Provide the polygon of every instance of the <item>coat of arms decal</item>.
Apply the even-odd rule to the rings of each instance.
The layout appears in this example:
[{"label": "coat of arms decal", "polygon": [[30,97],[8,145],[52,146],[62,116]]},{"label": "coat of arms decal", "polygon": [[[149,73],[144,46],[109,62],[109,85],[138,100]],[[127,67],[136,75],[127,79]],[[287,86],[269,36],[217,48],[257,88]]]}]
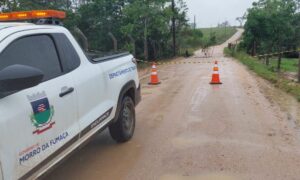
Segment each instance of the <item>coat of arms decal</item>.
[{"label": "coat of arms decal", "polygon": [[34,94],[31,96],[27,96],[27,97],[31,104],[33,112],[30,117],[32,123],[35,128],[36,128],[33,134],[35,134],[39,135],[48,130],[52,128],[55,123],[55,122],[52,121],[52,119],[54,115],[54,107],[50,105],[50,104],[45,92],[44,91],[41,93]]}]

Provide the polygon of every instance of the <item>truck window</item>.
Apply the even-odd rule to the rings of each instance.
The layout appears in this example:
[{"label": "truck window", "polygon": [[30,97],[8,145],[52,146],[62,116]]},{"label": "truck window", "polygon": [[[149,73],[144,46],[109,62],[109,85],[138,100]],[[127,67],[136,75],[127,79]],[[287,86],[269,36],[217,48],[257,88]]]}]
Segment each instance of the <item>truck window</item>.
[{"label": "truck window", "polygon": [[58,33],[56,34],[52,34],[56,43],[60,58],[61,62],[62,62],[64,74],[72,71],[78,67],[80,66],[80,60],[79,56],[73,46],[69,39],[67,38],[65,34]]},{"label": "truck window", "polygon": [[44,73],[44,77],[43,81],[49,80],[59,76],[62,74],[62,69],[56,49],[53,41],[50,36],[46,35],[36,35],[34,36],[29,36],[21,38],[11,43],[0,55],[0,70],[1,70],[11,65],[17,64],[30,66],[36,68],[40,70]]}]

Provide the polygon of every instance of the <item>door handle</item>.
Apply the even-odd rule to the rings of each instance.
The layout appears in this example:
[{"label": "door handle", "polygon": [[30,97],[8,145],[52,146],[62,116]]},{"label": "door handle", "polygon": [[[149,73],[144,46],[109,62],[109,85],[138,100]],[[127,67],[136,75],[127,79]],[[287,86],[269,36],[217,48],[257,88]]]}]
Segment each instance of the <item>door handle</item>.
[{"label": "door handle", "polygon": [[68,88],[59,94],[59,95],[61,98],[65,96],[74,92],[74,88],[70,87],[72,88]]}]

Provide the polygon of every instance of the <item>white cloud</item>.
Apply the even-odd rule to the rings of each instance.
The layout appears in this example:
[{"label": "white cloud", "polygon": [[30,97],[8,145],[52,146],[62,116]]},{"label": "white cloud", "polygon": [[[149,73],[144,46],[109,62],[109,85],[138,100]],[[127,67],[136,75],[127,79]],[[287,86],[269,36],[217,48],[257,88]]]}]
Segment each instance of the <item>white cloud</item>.
[{"label": "white cloud", "polygon": [[193,21],[194,17],[195,14],[197,18],[196,22],[198,27],[213,27],[217,25],[219,23],[223,22],[227,20],[232,25],[238,25],[238,23],[235,19],[242,16],[247,10],[249,8],[253,5],[251,4],[256,0],[185,0],[188,6],[189,10],[188,14],[191,21]]}]

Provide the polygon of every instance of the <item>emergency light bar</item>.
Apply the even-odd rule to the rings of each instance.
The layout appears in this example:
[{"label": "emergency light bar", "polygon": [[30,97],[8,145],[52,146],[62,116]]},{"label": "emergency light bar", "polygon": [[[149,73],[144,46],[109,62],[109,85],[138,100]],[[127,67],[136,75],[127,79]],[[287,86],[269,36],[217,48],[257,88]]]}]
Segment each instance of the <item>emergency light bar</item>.
[{"label": "emergency light bar", "polygon": [[38,19],[45,19],[50,18],[59,19],[63,19],[66,17],[66,13],[62,11],[52,10],[36,10],[32,11],[15,12],[7,13],[0,13],[0,22],[15,21],[29,20]]}]

